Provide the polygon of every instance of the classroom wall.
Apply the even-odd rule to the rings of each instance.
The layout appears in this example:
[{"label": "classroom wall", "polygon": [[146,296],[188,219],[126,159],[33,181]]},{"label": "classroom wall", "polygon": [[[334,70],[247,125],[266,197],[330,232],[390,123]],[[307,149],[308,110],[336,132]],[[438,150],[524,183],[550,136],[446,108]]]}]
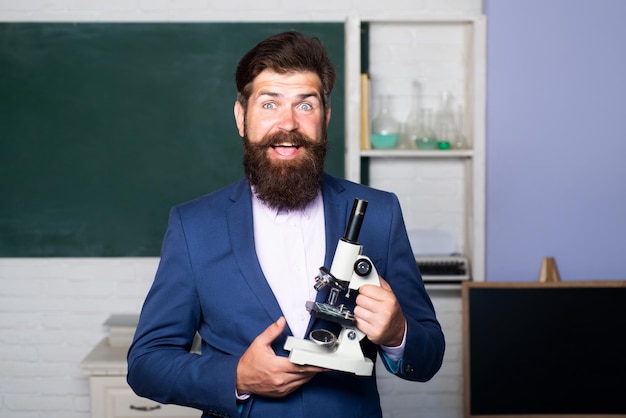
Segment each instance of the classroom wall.
[{"label": "classroom wall", "polygon": [[[79,363],[97,342],[104,337],[106,331],[102,324],[111,313],[138,313],[159,261],[154,258],[40,258],[36,259],[0,259],[0,418],[85,418],[89,416],[88,381],[79,368]],[[481,0],[387,0],[383,9],[378,1],[368,0],[302,2],[237,0],[228,2],[204,0],[180,0],[175,2],[159,0],[0,0],[0,21],[123,21],[143,22],[192,21],[343,21],[346,16],[364,13],[384,14],[418,10],[422,12],[461,12],[480,13]],[[446,335],[448,346],[442,371],[429,383],[405,382],[382,372],[378,379],[386,418],[415,417],[417,410],[423,418],[460,418],[462,414],[460,291],[430,291]]]},{"label": "classroom wall", "polygon": [[626,239],[626,188],[623,183],[626,173],[623,157],[626,153],[625,115],[626,65],[623,42],[626,37],[626,2],[618,0],[486,0],[485,5],[488,26],[487,71],[487,135],[486,272],[488,281],[536,281],[543,257],[555,256],[562,280],[624,280],[626,272],[622,262]]},{"label": "classroom wall", "polygon": [[[488,17],[487,224],[487,281],[536,280],[543,256],[555,256],[563,279],[624,279],[620,250],[626,247],[626,201],[622,181],[626,174],[626,166],[619,161],[626,150],[623,129],[626,63],[621,52],[626,29],[619,20],[626,15],[626,3],[618,0],[485,0],[485,11]],[[88,383],[77,364],[105,334],[102,324],[111,312],[138,312],[155,270],[157,259],[0,259],[0,417],[89,417]],[[346,15],[369,11],[382,14],[407,10],[481,12],[480,0],[387,0],[384,10],[373,0],[303,3],[274,0],[221,2],[205,0],[158,1],[94,0],[0,0],[0,21],[215,21],[342,20]],[[452,418],[461,417],[460,295],[454,291],[430,291],[449,343],[442,371],[428,384],[415,384],[381,377],[380,386],[386,417],[407,417]]]}]

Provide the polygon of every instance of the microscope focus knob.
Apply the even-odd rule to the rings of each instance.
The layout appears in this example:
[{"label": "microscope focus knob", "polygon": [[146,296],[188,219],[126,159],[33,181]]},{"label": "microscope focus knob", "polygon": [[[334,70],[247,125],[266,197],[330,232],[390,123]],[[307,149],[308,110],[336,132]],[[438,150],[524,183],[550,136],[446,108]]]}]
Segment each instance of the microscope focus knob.
[{"label": "microscope focus knob", "polygon": [[367,259],[359,259],[355,262],[354,267],[354,269],[355,273],[359,276],[364,277],[370,274],[372,270],[372,263]]}]

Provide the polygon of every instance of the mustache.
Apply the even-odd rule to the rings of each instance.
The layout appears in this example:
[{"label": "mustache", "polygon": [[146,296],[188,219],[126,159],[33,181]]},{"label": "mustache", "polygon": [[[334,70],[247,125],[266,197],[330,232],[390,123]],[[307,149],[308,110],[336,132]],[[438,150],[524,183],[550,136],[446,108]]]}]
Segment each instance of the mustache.
[{"label": "mustache", "polygon": [[291,132],[286,132],[282,131],[264,136],[259,142],[253,145],[259,148],[266,148],[283,144],[290,144],[297,147],[307,147],[311,148],[318,143],[307,136],[295,131]]}]

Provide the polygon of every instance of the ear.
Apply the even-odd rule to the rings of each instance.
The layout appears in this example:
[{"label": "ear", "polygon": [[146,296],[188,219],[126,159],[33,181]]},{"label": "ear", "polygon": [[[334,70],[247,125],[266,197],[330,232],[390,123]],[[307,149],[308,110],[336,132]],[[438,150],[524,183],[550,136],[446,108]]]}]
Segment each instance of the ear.
[{"label": "ear", "polygon": [[329,106],[326,111],[325,119],[326,127],[328,127],[330,121],[331,115],[331,109]]},{"label": "ear", "polygon": [[242,138],[244,135],[244,110],[240,102],[239,101],[235,101],[234,109],[234,113],[235,119],[239,134]]}]

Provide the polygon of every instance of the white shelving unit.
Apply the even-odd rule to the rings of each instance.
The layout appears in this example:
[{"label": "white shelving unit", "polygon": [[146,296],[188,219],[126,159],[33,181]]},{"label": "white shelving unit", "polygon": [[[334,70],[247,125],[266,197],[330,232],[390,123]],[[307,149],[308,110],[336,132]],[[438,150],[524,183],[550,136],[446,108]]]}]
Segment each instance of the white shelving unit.
[{"label": "white shelving unit", "polygon": [[[472,281],[485,281],[485,176],[486,24],[484,15],[455,15],[445,16],[362,16],[349,18],[346,23],[346,151],[345,163],[346,178],[361,183],[362,164],[369,164],[369,185],[396,192],[402,204],[407,228],[441,228],[453,231],[459,253],[469,259]],[[422,87],[420,97],[424,106],[434,108],[440,92],[444,90],[450,91],[464,110],[463,130],[468,140],[468,148],[459,150],[377,149],[361,149],[361,53],[361,29],[363,24],[368,24],[369,42],[369,70],[372,98],[381,93],[392,96],[397,104],[390,111],[399,121],[404,122],[414,99],[411,81],[417,80]],[[454,197],[423,199],[419,188],[438,176],[448,182],[440,187],[458,191]]]}]

